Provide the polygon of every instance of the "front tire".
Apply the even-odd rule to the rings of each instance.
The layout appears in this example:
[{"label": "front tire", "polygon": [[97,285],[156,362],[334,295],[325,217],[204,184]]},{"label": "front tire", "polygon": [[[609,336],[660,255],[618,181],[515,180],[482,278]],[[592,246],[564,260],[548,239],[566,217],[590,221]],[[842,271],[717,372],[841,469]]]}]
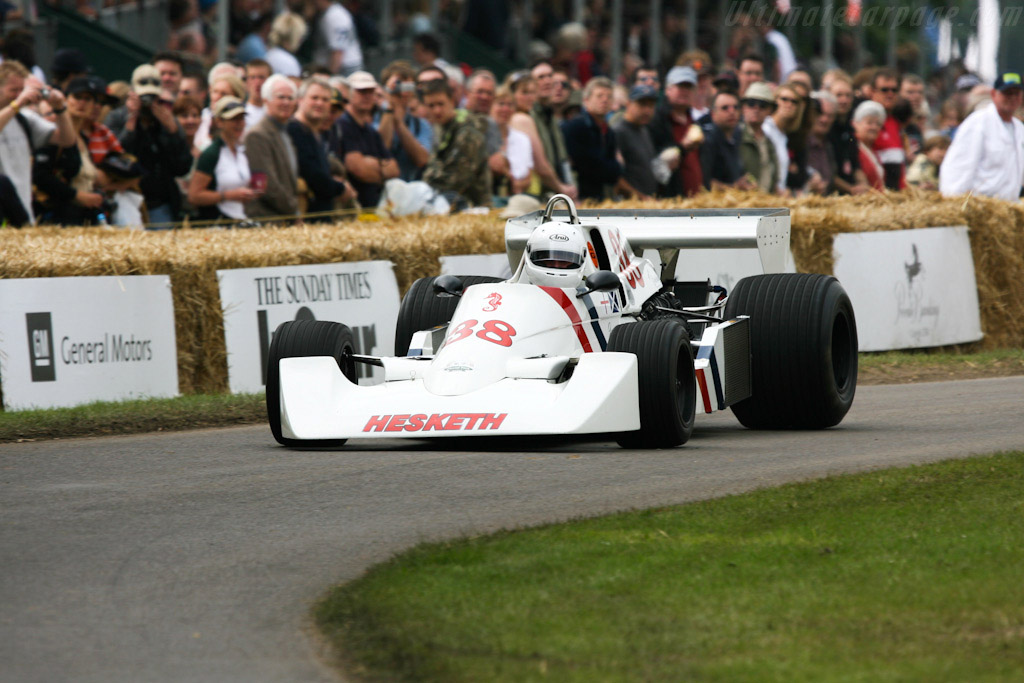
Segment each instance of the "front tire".
[{"label": "front tire", "polygon": [[754,429],[821,429],[837,425],[850,409],[855,395],[858,366],[858,345],[855,316],[850,299],[836,277],[818,274],[768,274],[741,279],[734,288],[725,307],[725,318],[750,315],[753,395],[731,407],[743,426]]},{"label": "front tire", "polygon": [[607,350],[632,353],[637,357],[638,371],[639,407],[641,426],[637,431],[621,433],[616,438],[619,445],[628,448],[671,448],[685,443],[691,436],[694,424],[697,401],[693,354],[687,330],[678,319],[660,319],[618,325],[611,332]]},{"label": "front tire", "polygon": [[[402,300],[396,326],[395,345],[395,355],[399,357],[407,356],[412,337],[416,332],[447,324],[451,319],[460,300],[456,297],[440,297],[433,292],[433,284],[437,277],[425,277],[415,281]],[[504,282],[501,278],[485,276],[459,276],[466,287],[476,284]]]},{"label": "front tire", "polygon": [[280,383],[280,360],[284,358],[326,356],[334,358],[345,377],[353,382],[357,382],[355,366],[352,356],[354,352],[354,337],[349,327],[335,322],[311,320],[285,321],[275,331],[269,351],[266,385],[266,402],[269,424],[275,440],[284,446],[329,447],[342,446],[346,439],[326,440],[298,440],[283,437],[281,427]]}]

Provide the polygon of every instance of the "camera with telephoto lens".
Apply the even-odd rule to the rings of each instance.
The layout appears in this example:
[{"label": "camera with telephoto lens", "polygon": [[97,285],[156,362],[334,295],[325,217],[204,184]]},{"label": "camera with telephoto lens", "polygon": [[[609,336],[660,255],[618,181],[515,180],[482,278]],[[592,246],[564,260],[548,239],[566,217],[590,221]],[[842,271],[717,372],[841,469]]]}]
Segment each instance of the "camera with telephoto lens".
[{"label": "camera with telephoto lens", "polygon": [[139,97],[141,106],[147,108],[151,108],[157,99],[157,95],[153,94],[144,94]]},{"label": "camera with telephoto lens", "polygon": [[414,92],[416,88],[416,84],[413,82],[406,82],[397,82],[395,85],[388,89],[388,92],[393,95],[410,92]]}]

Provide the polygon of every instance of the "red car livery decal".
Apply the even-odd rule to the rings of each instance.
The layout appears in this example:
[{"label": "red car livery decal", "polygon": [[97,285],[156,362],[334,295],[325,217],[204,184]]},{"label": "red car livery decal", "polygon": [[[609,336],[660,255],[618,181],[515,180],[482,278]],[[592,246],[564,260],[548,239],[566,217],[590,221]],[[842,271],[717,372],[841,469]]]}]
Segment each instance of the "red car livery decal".
[{"label": "red car livery decal", "polygon": [[502,303],[502,296],[497,293],[491,293],[488,297],[488,305],[482,308],[482,311],[487,312],[491,312],[496,311],[498,306]]},{"label": "red car livery decal", "polygon": [[370,417],[362,431],[367,432],[383,432],[456,431],[477,431],[498,429],[506,417],[506,413],[497,414],[489,413],[447,413],[443,414],[415,414],[375,415]]}]

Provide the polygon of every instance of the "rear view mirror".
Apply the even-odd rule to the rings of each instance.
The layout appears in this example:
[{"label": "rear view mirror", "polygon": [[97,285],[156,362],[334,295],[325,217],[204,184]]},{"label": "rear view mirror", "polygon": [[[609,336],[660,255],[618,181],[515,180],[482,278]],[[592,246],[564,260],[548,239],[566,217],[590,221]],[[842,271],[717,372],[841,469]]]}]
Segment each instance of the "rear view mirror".
[{"label": "rear view mirror", "polygon": [[600,291],[604,292],[617,290],[621,284],[618,275],[611,271],[607,270],[599,270],[585,278],[586,290],[576,296],[579,297],[594,291]]},{"label": "rear view mirror", "polygon": [[441,275],[434,280],[433,289],[435,295],[441,297],[461,297],[465,286],[461,279],[453,275]]}]

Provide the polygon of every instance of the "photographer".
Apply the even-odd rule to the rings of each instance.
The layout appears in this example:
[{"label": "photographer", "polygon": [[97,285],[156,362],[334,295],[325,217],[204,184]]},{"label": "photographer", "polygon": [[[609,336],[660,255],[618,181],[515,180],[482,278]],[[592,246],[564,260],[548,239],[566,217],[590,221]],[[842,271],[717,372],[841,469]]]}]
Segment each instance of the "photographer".
[{"label": "photographer", "polygon": [[187,174],[191,170],[192,158],[189,147],[172,111],[173,102],[161,98],[161,84],[159,71],[153,65],[145,64],[136,68],[132,76],[132,90],[126,102],[128,116],[123,133],[119,137],[125,152],[134,155],[147,171],[140,184],[147,208],[150,222],[166,224],[177,221],[183,199],[174,178]]},{"label": "photographer", "polygon": [[384,143],[398,162],[400,179],[407,181],[417,180],[421,178],[434,144],[434,131],[429,121],[414,115],[416,100],[415,74],[410,63],[400,60],[392,63],[385,68],[381,75],[385,85],[385,96],[374,118],[374,126],[379,132]]}]

